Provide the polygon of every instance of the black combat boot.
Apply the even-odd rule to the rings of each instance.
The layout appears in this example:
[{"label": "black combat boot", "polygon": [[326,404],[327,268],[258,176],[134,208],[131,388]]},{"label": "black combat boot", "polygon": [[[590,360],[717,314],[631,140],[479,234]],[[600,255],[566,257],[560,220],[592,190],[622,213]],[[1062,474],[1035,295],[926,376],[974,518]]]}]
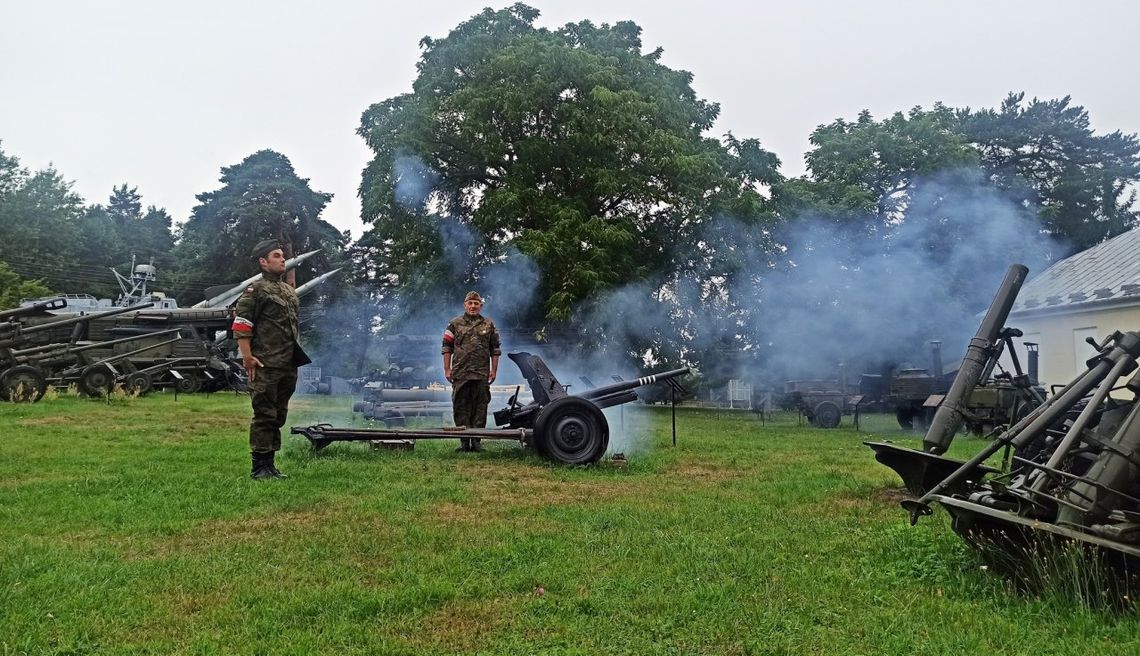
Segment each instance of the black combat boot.
[{"label": "black combat boot", "polygon": [[267,465],[272,477],[284,479],[289,477],[277,469],[274,462],[275,456],[275,452],[269,452],[266,456]]},{"label": "black combat boot", "polygon": [[273,478],[274,474],[272,468],[272,453],[267,453],[251,452],[252,464],[250,478],[257,480],[263,480]]},{"label": "black combat boot", "polygon": [[470,446],[468,450],[474,452],[483,452],[483,447],[481,443],[481,439],[474,438],[470,440]]}]

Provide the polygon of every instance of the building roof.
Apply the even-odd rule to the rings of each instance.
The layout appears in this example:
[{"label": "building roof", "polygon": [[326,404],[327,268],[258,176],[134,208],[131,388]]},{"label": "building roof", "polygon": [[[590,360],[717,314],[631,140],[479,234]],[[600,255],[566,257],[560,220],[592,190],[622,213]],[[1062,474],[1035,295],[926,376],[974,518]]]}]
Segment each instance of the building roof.
[{"label": "building roof", "polygon": [[1091,307],[1140,304],[1140,228],[1136,228],[1055,263],[1023,287],[1013,308],[1013,313],[1032,313],[1057,310],[1065,312],[1079,311]]}]

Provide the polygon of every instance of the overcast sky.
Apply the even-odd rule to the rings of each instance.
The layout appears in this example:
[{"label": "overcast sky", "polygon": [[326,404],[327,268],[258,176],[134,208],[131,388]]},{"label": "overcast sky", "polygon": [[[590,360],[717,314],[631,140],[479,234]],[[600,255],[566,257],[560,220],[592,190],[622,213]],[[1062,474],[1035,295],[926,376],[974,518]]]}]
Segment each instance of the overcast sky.
[{"label": "overcast sky", "polygon": [[[217,188],[220,170],[265,147],[285,153],[314,189],[335,194],[323,218],[359,238],[362,228],[356,191],[369,153],[355,132],[362,112],[373,103],[411,90],[422,36],[439,37],[486,6],[508,6],[483,0],[332,1],[0,0],[0,139],[4,151],[34,170],[53,164],[89,203],[105,203],[113,186],[124,182],[137,187],[145,203],[167,208],[178,222],[187,219],[199,193]],[[784,175],[801,175],[808,136],[817,125],[869,109],[876,117],[941,100],[951,106],[994,107],[1012,89],[1045,99],[1068,95],[1089,110],[1095,130],[1140,132],[1140,85],[1136,81],[1140,3],[1108,0],[957,1],[744,2],[656,0],[533,0],[541,26],[553,28],[586,18],[596,23],[632,20],[642,27],[644,49],[664,48],[663,64],[693,72],[697,94],[722,106],[715,133],[757,138],[782,159]]]}]

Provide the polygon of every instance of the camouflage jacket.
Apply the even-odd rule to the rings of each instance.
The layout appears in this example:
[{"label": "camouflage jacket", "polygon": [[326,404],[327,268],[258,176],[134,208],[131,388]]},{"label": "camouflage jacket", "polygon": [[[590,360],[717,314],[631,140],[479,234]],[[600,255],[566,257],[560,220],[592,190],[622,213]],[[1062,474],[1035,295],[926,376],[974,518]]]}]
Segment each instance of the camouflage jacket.
[{"label": "camouflage jacket", "polygon": [[486,379],[490,371],[490,358],[501,354],[499,334],[492,320],[481,315],[473,317],[464,314],[450,320],[443,335],[442,354],[452,353],[452,376],[454,380],[465,380]]},{"label": "camouflage jacket", "polygon": [[270,276],[264,273],[263,277],[248,286],[237,302],[235,319],[231,328],[236,339],[251,338],[251,352],[265,367],[278,368],[297,367],[297,352],[300,351],[298,318],[299,300],[292,286],[284,281],[284,276]]}]

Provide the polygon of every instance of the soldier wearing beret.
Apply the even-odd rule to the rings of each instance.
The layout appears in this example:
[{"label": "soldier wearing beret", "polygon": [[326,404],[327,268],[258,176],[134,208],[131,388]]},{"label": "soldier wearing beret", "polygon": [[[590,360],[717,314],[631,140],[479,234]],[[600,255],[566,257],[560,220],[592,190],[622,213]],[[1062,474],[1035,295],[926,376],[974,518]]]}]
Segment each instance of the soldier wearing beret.
[{"label": "soldier wearing beret", "polygon": [[[484,300],[477,292],[471,291],[464,298],[464,314],[453,318],[448,324],[442,339],[442,351],[444,375],[453,386],[453,417],[455,425],[476,428],[486,427],[488,405],[490,401],[490,385],[496,378],[499,359],[501,353],[499,336],[493,321],[481,315]],[[481,451],[482,447],[479,439],[461,438],[460,451]]]},{"label": "soldier wearing beret", "polygon": [[262,276],[248,287],[237,301],[232,331],[238,344],[249,383],[253,413],[249,431],[249,440],[252,460],[251,475],[252,479],[287,478],[275,466],[275,454],[281,447],[281,429],[286,421],[289,401],[295,390],[298,377],[297,368],[311,361],[300,346],[298,320],[299,300],[292,286],[285,281],[286,259],[278,240],[263,240],[254,247],[252,255],[262,269]]}]

